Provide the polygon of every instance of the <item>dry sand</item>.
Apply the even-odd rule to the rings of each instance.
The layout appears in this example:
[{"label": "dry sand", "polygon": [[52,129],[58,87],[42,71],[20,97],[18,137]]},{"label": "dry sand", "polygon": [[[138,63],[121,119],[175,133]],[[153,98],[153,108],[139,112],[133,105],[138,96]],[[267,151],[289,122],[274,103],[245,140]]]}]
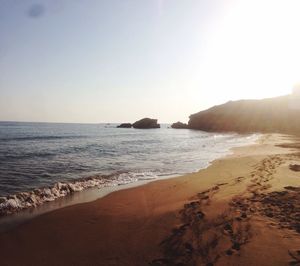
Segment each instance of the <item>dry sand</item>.
[{"label": "dry sand", "polygon": [[12,230],[0,235],[0,265],[7,265],[257,265],[300,265],[300,173],[297,165],[300,165],[300,151],[297,139],[280,135],[264,135],[256,145],[235,149],[234,154],[216,161],[209,167],[196,173],[166,180],[156,181],[143,186],[115,192],[99,200],[60,209],[36,218]]}]

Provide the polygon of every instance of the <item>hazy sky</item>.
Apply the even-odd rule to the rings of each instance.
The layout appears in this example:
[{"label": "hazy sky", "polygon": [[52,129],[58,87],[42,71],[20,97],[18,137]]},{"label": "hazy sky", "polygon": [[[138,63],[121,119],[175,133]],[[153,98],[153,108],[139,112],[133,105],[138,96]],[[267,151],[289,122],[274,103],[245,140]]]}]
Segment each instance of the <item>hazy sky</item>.
[{"label": "hazy sky", "polygon": [[146,116],[156,118],[161,122],[187,121],[190,114],[219,103],[242,98],[257,98],[270,97],[289,93],[296,82],[300,81],[300,0],[294,0],[93,0],[0,0],[0,120],[75,122],[132,122]]}]

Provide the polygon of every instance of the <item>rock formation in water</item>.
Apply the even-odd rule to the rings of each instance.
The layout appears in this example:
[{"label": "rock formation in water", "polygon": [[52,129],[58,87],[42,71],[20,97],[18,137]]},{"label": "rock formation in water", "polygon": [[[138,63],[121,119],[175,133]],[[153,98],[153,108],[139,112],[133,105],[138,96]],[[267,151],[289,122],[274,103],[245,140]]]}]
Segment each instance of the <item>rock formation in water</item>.
[{"label": "rock formation in water", "polygon": [[118,126],[116,127],[119,128],[131,128],[132,126],[132,124],[130,123],[123,123]]},{"label": "rock formation in water", "polygon": [[300,134],[300,98],[295,94],[280,97],[257,100],[249,100],[231,101],[191,115],[188,124],[189,128],[207,131],[222,132],[237,132],[241,133],[260,132],[266,132]]},{"label": "rock formation in water", "polygon": [[145,118],[142,119],[132,124],[133,128],[144,129],[156,128],[160,128],[160,126],[157,122],[157,119]]},{"label": "rock formation in water", "polygon": [[189,128],[188,124],[183,123],[178,121],[178,122],[172,124],[171,127],[175,129],[185,129]]}]

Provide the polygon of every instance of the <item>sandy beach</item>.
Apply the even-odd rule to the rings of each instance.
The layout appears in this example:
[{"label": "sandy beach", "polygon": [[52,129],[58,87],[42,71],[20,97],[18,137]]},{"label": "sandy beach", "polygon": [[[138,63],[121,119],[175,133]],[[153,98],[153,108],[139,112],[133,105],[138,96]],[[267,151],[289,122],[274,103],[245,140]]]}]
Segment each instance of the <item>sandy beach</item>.
[{"label": "sandy beach", "polygon": [[138,187],[115,192],[95,201],[63,208],[40,216],[7,232],[0,234],[0,265],[273,265],[300,265],[300,174],[298,165],[300,165],[299,140],[294,137],[274,134],[268,134],[261,137],[257,144],[245,147],[235,148],[233,155],[214,161],[207,169],[180,177],[157,181]]}]

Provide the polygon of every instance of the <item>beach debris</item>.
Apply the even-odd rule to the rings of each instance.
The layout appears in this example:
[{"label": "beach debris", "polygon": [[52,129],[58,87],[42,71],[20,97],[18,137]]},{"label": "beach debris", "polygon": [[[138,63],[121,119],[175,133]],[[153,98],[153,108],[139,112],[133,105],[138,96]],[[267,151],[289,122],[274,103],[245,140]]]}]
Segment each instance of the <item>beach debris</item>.
[{"label": "beach debris", "polygon": [[289,167],[290,170],[298,172],[300,171],[300,165],[296,164],[290,164]]}]

